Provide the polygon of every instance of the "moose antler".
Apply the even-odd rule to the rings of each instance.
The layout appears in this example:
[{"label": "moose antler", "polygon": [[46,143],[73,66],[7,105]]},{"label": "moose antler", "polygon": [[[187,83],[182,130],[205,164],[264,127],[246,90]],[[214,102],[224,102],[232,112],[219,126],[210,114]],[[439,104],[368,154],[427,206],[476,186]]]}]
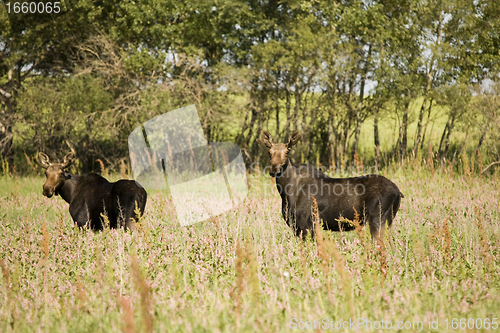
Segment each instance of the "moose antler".
[{"label": "moose antler", "polygon": [[70,166],[75,160],[75,156],[74,152],[69,152],[64,158],[64,160],[61,166],[62,169],[64,169]]},{"label": "moose antler", "polygon": [[50,158],[44,153],[39,151],[38,158],[35,158],[34,161],[37,165],[45,169],[47,169],[50,165]]}]

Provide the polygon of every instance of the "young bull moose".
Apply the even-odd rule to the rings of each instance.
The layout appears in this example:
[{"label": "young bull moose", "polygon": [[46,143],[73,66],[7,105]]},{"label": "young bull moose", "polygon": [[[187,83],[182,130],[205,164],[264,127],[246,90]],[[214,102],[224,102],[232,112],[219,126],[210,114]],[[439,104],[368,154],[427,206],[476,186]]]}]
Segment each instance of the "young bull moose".
[{"label": "young bull moose", "polygon": [[107,215],[110,228],[124,227],[126,229],[135,230],[134,221],[138,221],[139,216],[135,214],[137,206],[142,217],[147,199],[147,193],[139,184],[132,180],[120,180],[112,184],[98,174],[92,173],[81,175],[74,175],[65,170],[74,162],[74,156],[72,152],[65,156],[63,163],[51,163],[47,155],[40,151],[38,160],[34,160],[39,166],[46,169],[45,174],[47,178],[43,188],[43,195],[49,198],[54,195],[60,195],[69,205],[69,211],[75,223],[81,228],[88,224],[92,230],[100,230],[104,228],[102,214]]},{"label": "young bull moose", "polygon": [[317,201],[319,217],[324,222],[324,228],[334,231],[344,230],[348,231],[356,228],[344,219],[354,220],[356,211],[359,215],[360,224],[368,223],[373,240],[376,246],[382,246],[385,228],[385,221],[390,226],[399,208],[401,198],[404,197],[396,185],[388,179],[379,175],[369,175],[361,177],[347,178],[330,178],[311,166],[303,164],[294,165],[288,157],[291,148],[302,138],[297,130],[289,136],[288,143],[274,143],[271,134],[266,131],[262,131],[262,140],[257,139],[258,143],[268,148],[270,157],[270,175],[276,178],[276,185],[282,199],[282,215],[288,225],[295,229],[297,236],[305,237],[309,233],[314,237],[314,227],[311,215],[312,195]]}]

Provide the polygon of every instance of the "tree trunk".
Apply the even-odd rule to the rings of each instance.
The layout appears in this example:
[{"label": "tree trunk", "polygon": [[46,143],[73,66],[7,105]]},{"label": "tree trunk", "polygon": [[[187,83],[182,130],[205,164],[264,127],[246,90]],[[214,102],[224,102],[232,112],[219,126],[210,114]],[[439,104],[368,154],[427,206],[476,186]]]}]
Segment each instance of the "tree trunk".
[{"label": "tree trunk", "polygon": [[[433,99],[430,100],[428,111],[427,120],[424,127],[423,132],[422,138],[420,146],[420,150],[421,148],[422,150],[424,145],[426,132],[429,122],[430,122],[430,118],[432,107]],[[432,134],[432,131],[431,132]]]},{"label": "tree trunk", "polygon": [[487,123],[485,128],[481,135],[480,140],[479,138],[478,144],[476,150],[476,155],[478,155],[480,150],[486,134],[488,131],[489,127],[489,123]]},{"label": "tree trunk", "polygon": [[333,121],[333,116],[329,114],[328,127],[328,134],[329,154],[329,165],[330,169],[334,169],[336,165],[335,166],[336,161],[335,156],[335,138],[336,136],[334,132]]},{"label": "tree trunk", "polygon": [[[0,158],[4,160],[8,163],[8,167],[12,169],[13,163],[13,158],[14,154],[13,147],[13,136],[12,126],[14,122],[13,118],[15,113],[16,105],[13,95],[1,89],[1,99],[3,106],[3,112],[0,112]],[[0,163],[0,167],[5,164]],[[10,170],[1,170],[7,172]]]},{"label": "tree trunk", "polygon": [[356,125],[354,135],[354,140],[351,149],[351,154],[350,158],[353,164],[354,164],[354,158],[357,151],[358,144],[359,140],[360,132],[362,122],[361,120],[360,113],[357,109],[356,112],[356,116],[355,114],[356,120]]},{"label": "tree trunk", "polygon": [[448,128],[444,142],[445,145],[443,155],[445,157],[447,156],[450,143],[450,139],[451,133],[454,127],[454,124],[456,115],[454,113],[451,117],[450,126],[449,124]]},{"label": "tree trunk", "polygon": [[423,116],[426,109],[427,109],[428,97],[432,82],[432,70],[427,76],[427,84],[424,93],[424,100],[421,107],[419,114],[418,122],[417,127],[417,134],[415,139],[414,146],[412,152],[414,159],[417,155],[420,142],[422,137],[423,127]]},{"label": "tree trunk", "polygon": [[290,93],[289,84],[287,84],[285,88],[286,106],[286,125],[284,129],[285,134],[289,129],[291,118],[290,114],[291,108]]},{"label": "tree trunk", "polygon": [[279,105],[279,96],[277,93],[276,102],[276,141],[279,142],[279,138],[280,134],[279,129],[279,110],[280,112]]},{"label": "tree trunk", "polygon": [[402,138],[401,140],[399,152],[400,158],[400,163],[402,164],[405,157],[406,157],[407,145],[407,135],[408,123],[409,109],[410,101],[408,100],[405,106],[401,128],[401,134]]},{"label": "tree trunk", "polygon": [[[12,147],[13,141],[13,136],[12,127],[9,121],[2,121],[0,124],[0,158],[5,160],[8,164],[9,168],[11,168],[13,164],[13,151]],[[0,163],[0,167],[2,167],[3,163]],[[6,172],[10,170],[1,170]]]},{"label": "tree trunk", "polygon": [[299,117],[301,106],[302,99],[301,101],[302,94],[298,93],[300,92],[295,92],[294,96],[295,102],[294,111],[294,115],[293,122],[295,126],[294,125],[294,130],[298,130],[298,131],[302,132],[302,123],[303,122],[299,121]]},{"label": "tree trunk", "polygon": [[375,111],[374,126],[374,136],[375,156],[375,166],[377,170],[377,172],[380,167],[380,150],[379,129],[378,125],[379,117],[379,108],[377,107]]},{"label": "tree trunk", "polygon": [[364,92],[367,74],[369,68],[368,63],[371,57],[371,45],[369,45],[368,52],[365,59],[363,71],[360,84],[360,90],[358,104],[356,108],[355,115],[356,123],[354,139],[351,151],[351,160],[354,165],[354,157],[356,153],[358,145],[360,133],[361,125],[362,125],[361,114],[363,107]]},{"label": "tree trunk", "polygon": [[449,116],[449,117],[446,124],[442,134],[438,150],[438,155],[441,160],[444,156],[443,155],[443,144],[445,140],[447,132],[451,122],[451,116]]},{"label": "tree trunk", "polygon": [[250,122],[248,127],[249,129],[249,131],[246,139],[245,146],[248,147],[251,139],[253,135],[253,131],[254,129],[255,123],[257,116],[257,109],[256,111],[257,106],[256,105],[253,105],[252,109],[251,107],[251,117]]}]

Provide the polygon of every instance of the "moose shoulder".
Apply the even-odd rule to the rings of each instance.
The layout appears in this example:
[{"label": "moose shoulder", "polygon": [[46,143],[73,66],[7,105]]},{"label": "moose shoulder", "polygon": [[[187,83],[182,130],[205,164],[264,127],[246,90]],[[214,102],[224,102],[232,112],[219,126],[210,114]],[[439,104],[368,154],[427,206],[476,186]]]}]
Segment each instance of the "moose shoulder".
[{"label": "moose shoulder", "polygon": [[262,131],[262,140],[256,140],[259,144],[268,148],[270,157],[270,175],[276,178],[276,185],[282,199],[282,215],[287,224],[295,229],[297,236],[305,237],[308,232],[314,237],[314,228],[311,214],[312,196],[317,200],[319,216],[324,223],[324,228],[334,231],[347,230],[353,230],[354,226],[344,219],[354,220],[358,213],[361,225],[368,223],[372,237],[377,246],[382,245],[386,221],[390,227],[400,205],[400,199],[404,197],[396,185],[388,179],[379,175],[369,175],[361,177],[345,178],[330,178],[311,166],[302,164],[294,165],[288,157],[289,150],[302,138],[297,131],[291,134],[287,143],[274,143],[271,134],[266,131]]},{"label": "moose shoulder", "polygon": [[[38,157],[37,164],[45,169],[46,181],[43,187],[43,195],[49,198],[54,195],[60,195],[69,205],[69,211],[75,223],[81,227],[88,225],[94,230],[103,229],[103,215],[107,216],[111,228],[123,227],[126,229],[135,230],[134,224],[144,212],[147,199],[147,192],[134,180],[119,180],[113,184],[98,174],[92,173],[81,175],[75,175],[65,170],[74,162],[74,156],[72,152],[65,156],[63,163],[51,163],[47,155],[41,152]],[[140,215],[135,215],[138,207]]]}]

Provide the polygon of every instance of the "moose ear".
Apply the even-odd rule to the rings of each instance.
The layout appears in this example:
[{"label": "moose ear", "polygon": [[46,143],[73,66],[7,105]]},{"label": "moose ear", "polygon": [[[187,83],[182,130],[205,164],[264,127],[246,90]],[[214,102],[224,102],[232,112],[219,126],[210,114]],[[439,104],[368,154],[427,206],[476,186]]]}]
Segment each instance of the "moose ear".
[{"label": "moose ear", "polygon": [[261,134],[262,140],[258,139],[255,141],[259,144],[267,147],[268,148],[272,148],[270,147],[274,144],[272,138],[272,137],[270,133],[264,130],[262,130]]},{"label": "moose ear", "polygon": [[75,161],[75,157],[73,152],[69,152],[64,158],[63,165],[62,164],[62,169],[64,169],[68,167]]},{"label": "moose ear", "polygon": [[39,152],[38,157],[38,159],[33,160],[41,167],[47,169],[50,165],[50,161],[49,156],[42,152]]},{"label": "moose ear", "polygon": [[290,149],[302,138],[301,134],[297,131],[295,131],[290,135],[289,140],[287,144],[288,149]]}]

